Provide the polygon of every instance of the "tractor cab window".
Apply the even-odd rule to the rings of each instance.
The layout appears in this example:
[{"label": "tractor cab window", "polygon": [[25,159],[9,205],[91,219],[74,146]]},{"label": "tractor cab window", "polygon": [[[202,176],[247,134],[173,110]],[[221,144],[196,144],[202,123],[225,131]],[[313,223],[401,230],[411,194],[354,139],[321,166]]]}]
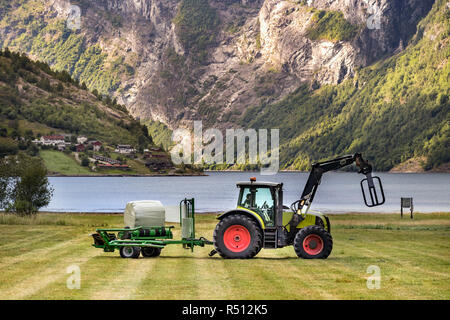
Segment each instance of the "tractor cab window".
[{"label": "tractor cab window", "polygon": [[274,206],[274,195],[269,187],[246,187],[241,190],[241,194],[239,200],[239,206],[252,210],[258,213],[264,221],[267,226],[273,226],[274,224],[275,209]]}]

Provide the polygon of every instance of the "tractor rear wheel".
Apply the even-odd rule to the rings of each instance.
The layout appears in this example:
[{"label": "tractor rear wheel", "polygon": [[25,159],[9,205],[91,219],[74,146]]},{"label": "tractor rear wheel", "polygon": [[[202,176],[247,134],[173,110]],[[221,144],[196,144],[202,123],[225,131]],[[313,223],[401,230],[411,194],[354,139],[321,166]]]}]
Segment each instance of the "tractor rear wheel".
[{"label": "tractor rear wheel", "polygon": [[141,249],[141,253],[143,257],[155,257],[159,256],[161,252],[161,248],[149,247],[144,247]]},{"label": "tractor rear wheel", "polygon": [[261,249],[263,244],[262,235],[262,231],[256,221],[245,215],[239,214],[235,214],[223,218],[217,225],[214,231],[213,239],[216,251],[224,258],[237,259],[246,259],[253,258]]},{"label": "tractor rear wheel", "polygon": [[137,259],[139,256],[141,251],[139,247],[134,247],[136,246],[131,247],[129,246],[125,246],[120,248],[120,256],[123,258],[132,258]]},{"label": "tractor rear wheel", "polygon": [[308,259],[326,259],[330,254],[332,250],[333,242],[331,235],[325,229],[321,227],[316,225],[312,225],[301,229],[296,235],[294,241],[294,249],[298,257]]}]

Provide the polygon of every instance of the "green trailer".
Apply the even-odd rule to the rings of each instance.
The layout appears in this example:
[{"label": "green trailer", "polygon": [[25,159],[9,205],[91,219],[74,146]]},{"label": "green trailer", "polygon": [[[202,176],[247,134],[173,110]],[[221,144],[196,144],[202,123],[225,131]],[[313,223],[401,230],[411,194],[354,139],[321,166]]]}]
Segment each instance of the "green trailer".
[{"label": "green trailer", "polygon": [[175,226],[143,226],[119,228],[102,228],[96,229],[96,233],[92,234],[94,241],[94,247],[103,249],[106,252],[113,252],[118,249],[122,258],[138,258],[141,253],[143,257],[156,257],[160,255],[161,251],[166,245],[173,244],[180,244],[186,249],[193,251],[195,246],[200,246],[211,245],[214,243],[202,237],[198,238],[195,237],[195,215],[194,198],[190,199],[183,199],[179,205],[182,236],[180,240],[174,240],[172,230]]}]

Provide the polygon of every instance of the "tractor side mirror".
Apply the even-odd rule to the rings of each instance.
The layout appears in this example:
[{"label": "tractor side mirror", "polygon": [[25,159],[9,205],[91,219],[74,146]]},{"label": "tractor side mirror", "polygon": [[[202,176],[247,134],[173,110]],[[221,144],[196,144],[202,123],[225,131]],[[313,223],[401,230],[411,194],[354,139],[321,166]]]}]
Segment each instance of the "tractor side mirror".
[{"label": "tractor side mirror", "polygon": [[360,184],[365,204],[368,207],[373,207],[378,206],[384,204],[385,200],[384,189],[383,191],[382,183],[380,178],[376,176],[372,177],[371,173],[367,173],[365,179],[361,180]]}]

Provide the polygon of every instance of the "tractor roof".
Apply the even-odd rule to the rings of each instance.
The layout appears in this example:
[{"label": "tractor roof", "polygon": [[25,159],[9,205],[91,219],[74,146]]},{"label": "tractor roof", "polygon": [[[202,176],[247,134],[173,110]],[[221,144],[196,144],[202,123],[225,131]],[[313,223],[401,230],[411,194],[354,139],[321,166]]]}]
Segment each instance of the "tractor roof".
[{"label": "tractor roof", "polygon": [[238,187],[243,186],[252,186],[256,187],[260,186],[271,187],[275,187],[280,186],[283,184],[281,183],[272,182],[258,181],[253,181],[255,182],[249,181],[240,181],[242,182],[238,182],[237,185]]}]

